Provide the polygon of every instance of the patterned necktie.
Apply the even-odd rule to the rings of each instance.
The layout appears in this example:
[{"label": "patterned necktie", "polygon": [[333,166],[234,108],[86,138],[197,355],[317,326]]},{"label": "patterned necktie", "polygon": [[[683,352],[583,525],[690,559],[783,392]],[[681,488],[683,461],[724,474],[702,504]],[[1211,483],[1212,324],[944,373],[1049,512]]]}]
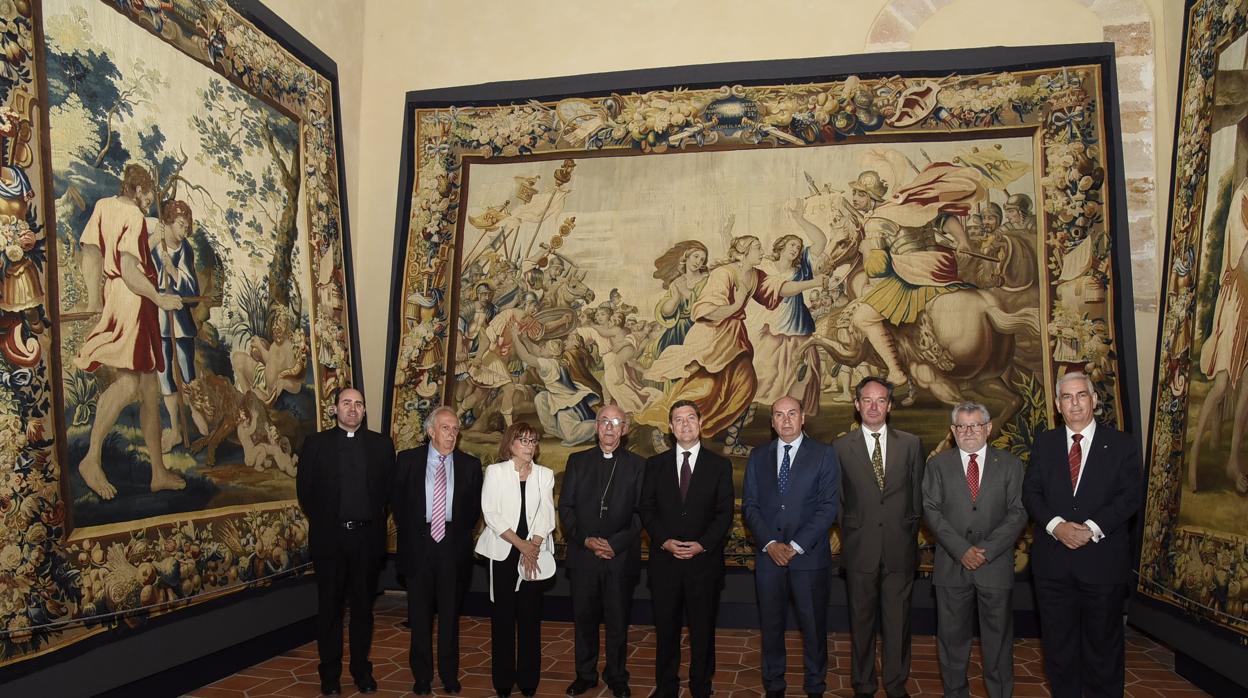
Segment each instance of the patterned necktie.
[{"label": "patterned necktie", "polygon": [[687,494],[692,473],[690,461],[691,451],[683,451],[683,461],[680,472],[679,486],[682,502],[684,502]]},{"label": "patterned necktie", "polygon": [[874,448],[871,457],[871,461],[874,473],[879,487],[881,491],[884,489],[885,477],[882,450],[880,439],[881,435],[878,431],[871,434],[875,440]]},{"label": "patterned necktie", "polygon": [[779,493],[782,497],[787,491],[788,484],[791,465],[790,452],[792,445],[786,444],[784,447],[784,453],[779,471],[778,478]]},{"label": "patterned necktie", "polygon": [[971,496],[973,502],[977,500],[979,491],[980,479],[979,466],[977,460],[977,453],[971,453],[969,456],[969,461],[966,472],[967,483]]},{"label": "patterned necktie", "polygon": [[1080,473],[1082,457],[1082,450],[1080,442],[1084,436],[1081,434],[1074,434],[1072,437],[1073,443],[1069,452],[1068,459],[1070,477],[1072,488],[1072,493],[1076,490]]},{"label": "patterned necktie", "polygon": [[447,455],[440,455],[435,478],[430,527],[431,536],[435,542],[441,542],[444,537],[446,524],[445,517],[446,491],[447,487],[446,472],[446,463]]}]

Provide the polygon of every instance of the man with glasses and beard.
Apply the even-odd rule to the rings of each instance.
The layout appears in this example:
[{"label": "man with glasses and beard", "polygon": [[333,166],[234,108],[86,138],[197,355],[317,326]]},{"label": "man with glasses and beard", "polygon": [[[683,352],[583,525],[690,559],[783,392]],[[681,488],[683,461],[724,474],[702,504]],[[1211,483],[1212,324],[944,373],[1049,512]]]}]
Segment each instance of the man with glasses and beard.
[{"label": "man with glasses and beard", "polygon": [[1014,580],[1014,546],[1027,520],[1021,497],[1024,467],[1012,453],[986,445],[993,426],[986,406],[965,401],[953,408],[951,429],[957,448],[945,450],[930,458],[924,473],[923,502],[926,520],[937,541],[933,582],[937,603],[937,648],[945,696],[963,698],[970,695],[967,674],[973,634],[972,620],[978,607],[984,678],[989,698],[1005,698],[1013,694],[1013,630],[1012,591]]}]

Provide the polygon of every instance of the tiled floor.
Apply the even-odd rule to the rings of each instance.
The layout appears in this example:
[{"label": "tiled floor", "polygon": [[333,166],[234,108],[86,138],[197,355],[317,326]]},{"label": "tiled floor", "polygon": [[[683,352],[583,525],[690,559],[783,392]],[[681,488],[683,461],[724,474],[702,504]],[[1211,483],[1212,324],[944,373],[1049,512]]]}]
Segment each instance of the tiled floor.
[{"label": "tiled floor", "polygon": [[[257,696],[313,697],[319,694],[315,643],[310,643],[188,694],[200,698],[239,698]],[[407,665],[409,634],[401,624],[406,619],[403,594],[389,594],[379,599],[372,659],[380,696],[411,695],[412,677]],[[1128,628],[1127,641],[1127,697],[1180,698],[1205,695],[1172,671],[1173,653]],[[753,698],[761,695],[759,635],[753,630],[720,630],[717,636],[716,698]],[[490,698],[493,694],[490,678],[489,619],[464,618],[461,633],[463,698]],[[544,622],[543,673],[538,695],[561,696],[573,677],[573,632],[570,623]],[[941,690],[934,639],[929,636],[915,636],[909,693],[914,696],[940,696]],[[634,697],[645,698],[653,687],[654,636],[650,626],[633,626],[630,638],[632,650],[629,662]],[[1043,677],[1038,639],[1027,639],[1016,644],[1016,696],[1049,696]],[[829,695],[850,696],[848,661],[849,635],[837,633],[830,637]],[[801,695],[800,636],[790,631],[788,640],[790,651],[787,681],[790,695]],[[977,646],[972,657],[972,695],[985,696],[982,680],[973,677],[980,670]],[[585,698],[609,698],[610,692],[602,684]],[[353,695],[354,687],[344,666],[344,696]],[[687,678],[687,664],[681,668]]]}]

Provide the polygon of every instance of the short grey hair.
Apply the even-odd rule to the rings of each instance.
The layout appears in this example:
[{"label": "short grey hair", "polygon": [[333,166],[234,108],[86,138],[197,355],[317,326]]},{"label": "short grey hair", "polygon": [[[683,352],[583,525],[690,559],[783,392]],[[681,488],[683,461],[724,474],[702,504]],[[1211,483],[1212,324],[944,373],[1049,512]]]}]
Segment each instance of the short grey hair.
[{"label": "short grey hair", "polygon": [[1064,374],[1058,378],[1055,384],[1055,396],[1060,395],[1062,386],[1069,381],[1081,379],[1085,381],[1089,392],[1095,394],[1095,388],[1090,378],[1084,373],[1080,371],[1072,371]]},{"label": "short grey hair", "polygon": [[445,413],[451,415],[458,423],[459,419],[456,409],[444,404],[433,409],[425,420],[425,431],[431,433],[438,415]]},{"label": "short grey hair", "polygon": [[964,401],[956,405],[951,411],[951,423],[956,425],[958,415],[975,413],[982,414],[984,423],[991,422],[991,416],[987,407],[981,403],[970,401]]}]

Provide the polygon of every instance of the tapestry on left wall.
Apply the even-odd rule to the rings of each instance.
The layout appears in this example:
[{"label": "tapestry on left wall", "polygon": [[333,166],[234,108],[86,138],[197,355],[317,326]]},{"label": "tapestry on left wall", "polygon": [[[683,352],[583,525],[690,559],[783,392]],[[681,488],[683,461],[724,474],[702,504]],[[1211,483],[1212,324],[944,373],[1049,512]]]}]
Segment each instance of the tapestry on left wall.
[{"label": "tapestry on left wall", "polygon": [[292,47],[293,33],[265,25],[263,7],[221,0],[150,3],[107,0],[0,1],[0,454],[0,666],[189,605],[296,574],[307,568],[306,523],[293,499],[298,448],[305,436],[332,422],[333,392],[353,383],[354,339],[333,64]]}]

